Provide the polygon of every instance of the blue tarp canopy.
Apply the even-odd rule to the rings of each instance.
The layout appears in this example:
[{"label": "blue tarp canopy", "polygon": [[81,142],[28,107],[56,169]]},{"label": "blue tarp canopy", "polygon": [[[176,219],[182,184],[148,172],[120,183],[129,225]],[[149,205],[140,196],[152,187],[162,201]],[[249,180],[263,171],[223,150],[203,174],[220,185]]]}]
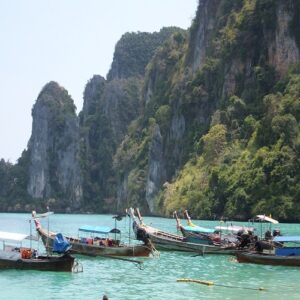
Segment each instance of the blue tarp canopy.
[{"label": "blue tarp canopy", "polygon": [[183,229],[190,232],[208,233],[214,233],[215,231],[214,229],[206,228],[198,226],[183,226]]},{"label": "blue tarp canopy", "polygon": [[68,251],[71,247],[71,246],[68,240],[67,241],[61,233],[57,233],[54,240],[53,247],[53,251],[59,253],[64,253]]},{"label": "blue tarp canopy", "polygon": [[79,228],[79,231],[94,233],[104,234],[108,234],[115,231],[114,230],[114,229],[109,228],[111,227],[101,226],[96,226],[84,225]]},{"label": "blue tarp canopy", "polygon": [[300,236],[278,236],[274,237],[273,241],[276,242],[300,242]]}]

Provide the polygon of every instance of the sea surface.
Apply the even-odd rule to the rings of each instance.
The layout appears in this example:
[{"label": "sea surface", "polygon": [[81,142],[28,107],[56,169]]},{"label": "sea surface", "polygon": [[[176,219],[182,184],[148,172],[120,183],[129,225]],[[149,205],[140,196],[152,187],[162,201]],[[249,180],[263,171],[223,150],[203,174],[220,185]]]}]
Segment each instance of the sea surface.
[{"label": "sea surface", "polygon": [[[105,293],[110,300],[117,299],[169,299],[235,299],[239,300],[256,299],[270,300],[283,299],[295,300],[300,298],[300,268],[275,266],[268,266],[249,264],[238,264],[233,256],[217,255],[206,255],[202,256],[189,253],[161,252],[159,257],[143,258],[143,269],[138,268],[137,264],[130,262],[98,257],[97,258],[78,256],[78,261],[83,265],[83,273],[65,273],[30,271],[4,270],[0,271],[0,299],[12,299],[33,300],[37,299],[50,300],[68,299],[77,300],[101,299]],[[45,228],[49,227],[51,231],[61,232],[67,235],[78,236],[78,228],[82,225],[97,225],[114,226],[114,220],[111,215],[81,215],[53,214],[48,220],[44,219],[42,223]],[[0,231],[6,231],[24,233],[30,233],[30,214],[16,214],[0,213]],[[144,217],[144,222],[160,229],[176,233],[175,219]],[[127,242],[134,242],[129,235],[130,222],[129,218],[125,218],[116,224],[122,231],[122,239]],[[283,234],[300,234],[300,224],[279,224],[280,229]],[[176,282],[180,278],[186,278],[213,281],[215,285],[209,286],[193,283]],[[193,223],[203,226],[213,227],[219,225],[219,222],[197,220]],[[41,242],[33,242],[33,246],[41,253],[45,250]],[[268,290],[259,292],[260,286]],[[248,225],[248,223],[233,223]],[[258,230],[264,229],[258,225]],[[33,227],[31,232],[35,233]]]}]

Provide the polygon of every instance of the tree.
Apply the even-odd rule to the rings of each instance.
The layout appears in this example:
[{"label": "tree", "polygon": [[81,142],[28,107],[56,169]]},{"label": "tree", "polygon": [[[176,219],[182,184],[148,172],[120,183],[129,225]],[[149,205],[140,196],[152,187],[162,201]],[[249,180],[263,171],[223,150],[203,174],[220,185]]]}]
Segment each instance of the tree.
[{"label": "tree", "polygon": [[221,155],[225,148],[227,143],[226,140],[226,135],[227,131],[225,126],[221,124],[216,124],[218,125],[213,126],[206,135],[202,137],[203,145],[203,155],[205,159],[208,163],[215,162],[217,161],[220,155]]}]

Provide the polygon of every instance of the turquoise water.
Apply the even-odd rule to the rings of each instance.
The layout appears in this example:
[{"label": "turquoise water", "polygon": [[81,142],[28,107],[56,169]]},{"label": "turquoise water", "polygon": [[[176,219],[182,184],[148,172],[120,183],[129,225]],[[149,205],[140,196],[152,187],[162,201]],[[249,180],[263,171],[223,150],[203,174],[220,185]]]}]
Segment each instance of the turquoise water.
[{"label": "turquoise water", "polygon": [[[0,271],[0,299],[20,299],[24,300],[41,299],[73,299],[102,299],[103,294],[107,294],[110,300],[117,299],[239,299],[245,300],[250,299],[276,300],[285,298],[290,300],[299,299],[300,268],[264,266],[248,264],[238,264],[232,256],[211,255],[197,256],[190,254],[166,252],[161,252],[160,258],[144,258],[144,270],[138,269],[135,264],[123,261],[102,258],[78,257],[83,267],[83,273],[63,273],[28,271]],[[50,217],[50,230],[76,236],[78,227],[82,225],[102,225],[113,226],[114,222],[111,215],[64,215],[56,214]],[[25,233],[29,232],[29,214],[2,214],[0,216],[0,231],[7,231]],[[144,217],[145,223],[172,232],[176,232],[174,219]],[[213,281],[217,284],[242,287],[242,288],[235,288],[215,286],[206,286],[194,283],[180,283],[175,280],[179,278],[189,278]],[[285,234],[300,234],[300,224],[279,224],[281,231]],[[194,223],[203,226],[217,226],[219,222],[205,221],[195,221]],[[118,223],[119,228],[129,230],[129,220],[125,219]],[[258,288],[267,287],[267,291],[252,290],[243,288]],[[35,245],[41,253],[45,249],[39,243]],[[122,238],[127,241],[129,240],[128,234],[123,234]],[[47,222],[43,220],[43,226],[47,228]]]}]

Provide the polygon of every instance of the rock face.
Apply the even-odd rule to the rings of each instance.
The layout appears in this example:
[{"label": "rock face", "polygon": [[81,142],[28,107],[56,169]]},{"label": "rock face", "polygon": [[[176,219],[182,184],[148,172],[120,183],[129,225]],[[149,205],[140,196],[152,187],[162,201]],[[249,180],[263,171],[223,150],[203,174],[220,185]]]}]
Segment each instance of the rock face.
[{"label": "rock face", "polygon": [[136,118],[140,110],[140,79],[135,78],[123,79],[114,79],[107,81],[101,76],[96,75],[87,84],[84,94],[84,103],[82,112],[80,113],[81,151],[80,149],[83,180],[83,196],[85,205],[89,211],[109,212],[114,207],[116,199],[115,186],[115,175],[112,167],[114,154],[118,145],[122,140],[127,132],[127,128],[131,121]]},{"label": "rock face", "polygon": [[83,107],[81,113],[81,118],[83,122],[87,121],[88,117],[96,112],[99,104],[99,101],[102,96],[104,92],[106,81],[102,76],[98,75],[94,75],[88,82],[85,88],[84,93],[84,100]]},{"label": "rock face", "polygon": [[[272,78],[281,79],[286,73],[289,67],[299,61],[299,51],[296,34],[291,32],[291,24],[299,24],[295,20],[296,3],[292,0],[286,1],[250,1],[246,5],[244,1],[199,0],[197,14],[189,33],[188,44],[183,48],[174,42],[165,43],[163,48],[157,51],[148,66],[143,88],[143,102],[145,106],[144,124],[147,124],[146,117],[152,116],[158,124],[149,142],[149,153],[146,167],[141,165],[140,158],[133,162],[131,172],[137,173],[136,169],[146,172],[145,188],[146,192],[145,198],[150,212],[155,212],[155,204],[156,198],[161,190],[165,180],[172,181],[186,161],[194,143],[193,139],[199,138],[208,131],[213,113],[223,101],[228,101],[233,94],[241,98],[250,106],[260,106],[261,102],[253,103],[253,101],[262,101],[263,95],[270,92]],[[160,122],[159,107],[167,105],[170,109],[170,116],[164,116],[165,122],[162,126]],[[130,194],[130,181],[125,189],[127,181],[121,179],[120,193],[125,200],[124,191]],[[186,64],[186,70],[183,66],[183,59]],[[182,48],[185,53],[181,55]],[[128,169],[126,174],[131,174]],[[148,125],[144,125],[145,131]]]},{"label": "rock face", "polygon": [[149,151],[149,163],[147,180],[146,187],[146,199],[150,212],[155,212],[154,201],[155,197],[159,191],[161,183],[165,181],[166,176],[165,172],[163,156],[163,144],[162,137],[160,131],[159,126],[156,125],[154,129]]},{"label": "rock face", "polygon": [[146,32],[130,33],[125,33],[121,38],[116,45],[112,65],[107,77],[109,81],[113,79],[125,79],[131,77],[144,76],[146,67],[149,62],[153,56],[158,47],[162,45],[170,36],[173,33],[181,29],[174,27],[165,27],[158,32],[150,33]]},{"label": "rock face", "polygon": [[299,15],[295,17],[296,11],[296,3],[297,2],[288,0],[289,1],[278,1],[278,4],[276,8],[276,25],[275,37],[270,43],[268,49],[269,62],[283,77],[288,70],[289,66],[300,60],[300,54],[299,49],[296,42],[295,36],[293,36],[290,27],[293,21],[293,18],[299,18]]},{"label": "rock face", "polygon": [[127,128],[131,121],[135,119],[139,114],[141,110],[141,80],[137,78],[131,78],[129,79],[115,79],[107,83],[104,95],[103,96],[104,101],[103,105],[103,109],[104,113],[108,118],[112,132],[112,138],[115,144],[119,144],[122,140],[127,132]]},{"label": "rock face", "polygon": [[216,17],[221,0],[199,0],[199,4],[195,21],[194,26],[191,31],[191,35],[190,44],[192,45],[191,50],[191,55],[192,69],[194,72],[198,69],[202,67],[205,62],[207,49],[211,41],[212,35],[215,29],[215,26],[217,22],[217,17]]},{"label": "rock face", "polygon": [[106,80],[99,76],[95,76],[88,82],[84,94],[84,103],[83,110],[80,114],[81,148],[81,155],[83,179],[83,196],[85,205],[92,211],[111,211],[113,207],[120,209],[124,207],[128,197],[128,180],[129,172],[119,178],[118,169],[113,169],[113,160],[118,147],[128,132],[128,127],[132,121],[138,118],[142,112],[142,87],[145,68],[151,59],[155,51],[177,28],[163,28],[159,33],[125,33],[116,46],[112,65]]},{"label": "rock face", "polygon": [[32,135],[28,144],[29,174],[28,193],[34,198],[52,200],[52,205],[62,210],[84,210],[102,212],[110,212],[131,205],[141,206],[148,212],[159,213],[161,202],[160,196],[164,183],[174,181],[187,161],[201,150],[201,137],[207,133],[213,120],[216,124],[224,122],[233,138],[243,130],[244,115],[240,113],[239,108],[252,117],[254,123],[260,120],[263,113],[263,97],[271,92],[277,81],[283,79],[290,67],[300,62],[300,46],[299,24],[300,4],[295,0],[258,0],[254,1],[199,0],[197,13],[189,32],[175,28],[165,28],[157,33],[125,33],[117,44],[111,68],[106,79],[96,74],[85,86],[83,111],[76,117],[74,104],[68,93],[55,82],[51,82],[43,88],[32,111],[33,121]]},{"label": "rock face", "polygon": [[78,122],[73,101],[68,94],[66,90],[54,82],[49,82],[42,90],[32,110],[33,123],[32,128],[32,134],[28,145],[28,149],[30,153],[30,159],[28,193],[34,198],[39,198],[47,201],[51,199],[51,206],[63,210],[79,210],[82,195],[81,186],[81,179],[78,158]]}]

